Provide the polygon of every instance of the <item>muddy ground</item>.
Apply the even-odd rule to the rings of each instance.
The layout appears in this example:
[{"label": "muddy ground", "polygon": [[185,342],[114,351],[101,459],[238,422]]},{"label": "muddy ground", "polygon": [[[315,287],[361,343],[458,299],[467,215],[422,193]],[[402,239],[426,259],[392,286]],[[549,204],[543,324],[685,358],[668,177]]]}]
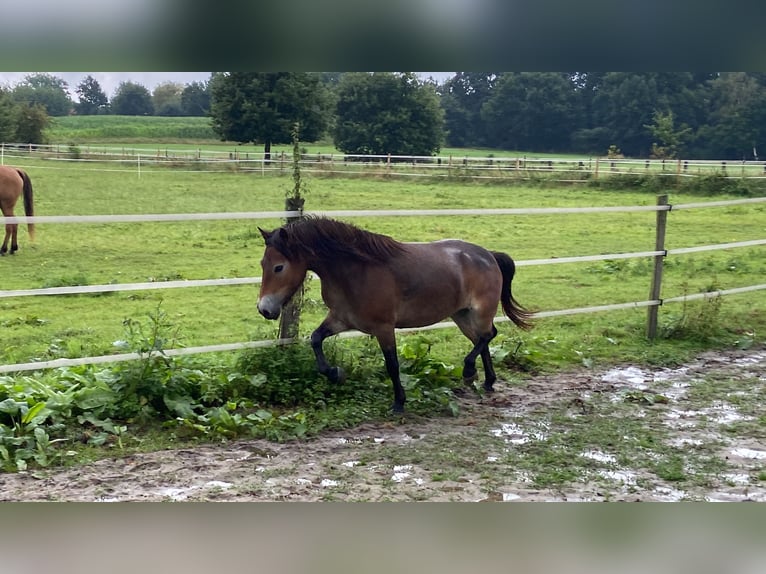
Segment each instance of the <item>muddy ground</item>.
[{"label": "muddy ground", "polygon": [[[461,412],[457,417],[425,420],[412,416],[387,423],[370,424],[304,441],[278,444],[263,440],[243,440],[150,453],[119,456],[74,468],[38,470],[0,475],[0,499],[7,501],[578,501],[666,501],[689,500],[732,501],[766,501],[766,411],[742,396],[758,400],[766,395],[766,347],[753,350],[707,353],[677,369],[648,369],[625,366],[598,372],[584,369],[550,376],[535,376],[509,385],[499,381],[492,397],[465,396],[460,399]],[[544,412],[553,405],[573,412],[573,417],[594,416],[588,412],[644,397],[662,397],[655,403],[629,407],[637,419],[649,417],[663,430],[664,442],[642,462],[630,463],[630,457],[611,452],[608,444],[594,446],[551,461],[566,470],[567,459],[587,462],[576,478],[544,484],[528,470],[514,468],[515,452],[547,440],[548,427]],[[681,470],[681,476],[652,471],[651,457],[661,457],[661,449],[706,449],[699,460],[713,458],[711,471]],[[714,390],[720,380],[722,392],[701,402],[690,398],[695,387],[706,383]]]}]

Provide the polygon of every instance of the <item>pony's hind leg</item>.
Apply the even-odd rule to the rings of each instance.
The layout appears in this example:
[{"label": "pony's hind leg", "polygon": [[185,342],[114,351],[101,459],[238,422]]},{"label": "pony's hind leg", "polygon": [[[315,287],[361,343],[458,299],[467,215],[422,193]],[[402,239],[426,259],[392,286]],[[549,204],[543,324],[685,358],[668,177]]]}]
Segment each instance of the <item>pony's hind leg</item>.
[{"label": "pony's hind leg", "polygon": [[18,224],[11,224],[11,242],[10,253],[13,254],[18,250],[17,233],[18,235]]},{"label": "pony's hind leg", "polygon": [[11,224],[5,224],[5,233],[3,242],[0,248],[0,255],[5,255],[8,250],[8,242],[12,234],[11,231]]},{"label": "pony's hind leg", "polygon": [[484,389],[488,392],[493,392],[494,390],[493,386],[497,378],[494,368],[490,352],[489,345],[491,341],[497,334],[497,329],[493,326],[493,334],[487,339],[481,352],[481,357],[484,369],[485,375]]},{"label": "pony's hind leg", "polygon": [[476,317],[468,309],[455,314],[451,317],[463,334],[475,345],[464,359],[463,378],[463,383],[471,388],[478,377],[476,366],[476,359],[481,356],[485,374],[484,390],[492,393],[496,376],[489,349],[489,344],[497,334],[497,330],[490,320],[490,330],[480,333],[475,324]]},{"label": "pony's hind leg", "polygon": [[489,344],[497,332],[493,327],[493,334],[478,337],[471,352],[464,358],[463,381],[467,386],[473,386],[473,384],[478,378],[476,367],[476,360],[480,355],[484,366],[485,376],[484,389],[490,393],[494,390],[493,386],[497,377],[493,366],[489,348]]}]

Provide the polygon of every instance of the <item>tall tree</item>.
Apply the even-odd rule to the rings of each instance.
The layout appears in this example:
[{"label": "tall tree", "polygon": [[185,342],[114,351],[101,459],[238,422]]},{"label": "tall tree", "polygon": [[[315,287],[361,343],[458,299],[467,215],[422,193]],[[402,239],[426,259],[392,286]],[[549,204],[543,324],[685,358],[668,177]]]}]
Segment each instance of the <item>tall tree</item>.
[{"label": "tall tree", "polygon": [[193,82],[185,86],[181,94],[181,106],[183,115],[188,116],[202,117],[208,115],[210,108],[210,97],[209,84],[206,82]]},{"label": "tall tree", "polygon": [[649,156],[652,140],[651,135],[644,126],[651,124],[654,112],[657,108],[657,94],[656,85],[648,73],[618,72],[608,72],[603,78],[593,99],[592,124],[605,128],[605,139],[601,142],[602,148],[599,152],[604,153],[609,146],[615,145],[627,155],[636,156]]},{"label": "tall tree", "polygon": [[29,106],[42,105],[49,116],[64,116],[69,114],[73,107],[73,103],[69,94],[69,88],[67,82],[62,79],[47,73],[36,73],[28,75],[13,88],[12,97],[17,103]]},{"label": "tall tree", "polygon": [[710,112],[708,125],[700,129],[697,139],[700,154],[706,157],[715,157],[723,159],[753,159],[766,154],[766,89],[753,74],[742,72],[728,72],[721,74],[710,82]]},{"label": "tall tree", "polygon": [[488,130],[490,144],[505,149],[540,151],[563,151],[569,148],[570,134],[578,124],[581,115],[570,75],[557,72],[517,72],[503,74],[498,80],[491,96],[482,108],[481,114]]},{"label": "tall tree", "polygon": [[680,128],[676,127],[674,115],[672,111],[665,112],[655,111],[652,124],[645,126],[652,135],[654,139],[652,144],[650,157],[664,159],[670,159],[677,158],[682,150],[692,131],[690,127],[686,126]]},{"label": "tall tree", "polygon": [[270,158],[272,144],[283,144],[292,142],[291,130],[297,122],[300,126],[301,137],[305,141],[315,141],[323,135],[328,122],[328,92],[317,73],[277,72],[228,72],[214,74],[210,81],[212,127],[221,139],[263,145],[266,160]]},{"label": "tall tree", "polygon": [[179,116],[183,114],[181,98],[184,87],[182,83],[167,81],[161,83],[156,86],[152,94],[152,99],[155,115],[160,116]]},{"label": "tall tree", "polygon": [[409,155],[432,155],[440,150],[444,137],[444,116],[434,84],[421,82],[413,73],[349,73],[344,75],[338,87],[336,110],[336,123],[333,134],[336,147],[347,153]]},{"label": "tall tree", "polygon": [[112,99],[112,112],[117,115],[153,115],[154,110],[151,95],[148,89],[143,85],[129,81],[123,81],[119,85]]},{"label": "tall tree", "polygon": [[15,139],[16,127],[16,105],[12,99],[9,92],[0,87],[0,142],[10,142]]},{"label": "tall tree", "polygon": [[16,121],[15,142],[24,143],[40,144],[45,143],[44,130],[50,123],[50,118],[41,104],[19,104],[15,109]]},{"label": "tall tree", "polygon": [[75,108],[79,115],[95,115],[106,111],[109,103],[106,95],[98,81],[93,76],[88,75],[79,83],[76,89],[79,98],[79,102]]},{"label": "tall tree", "polygon": [[458,147],[478,147],[487,145],[486,127],[481,116],[481,108],[490,98],[498,76],[494,73],[484,72],[458,72],[443,85],[439,90],[441,94],[441,104],[445,114],[446,138],[448,145]]}]

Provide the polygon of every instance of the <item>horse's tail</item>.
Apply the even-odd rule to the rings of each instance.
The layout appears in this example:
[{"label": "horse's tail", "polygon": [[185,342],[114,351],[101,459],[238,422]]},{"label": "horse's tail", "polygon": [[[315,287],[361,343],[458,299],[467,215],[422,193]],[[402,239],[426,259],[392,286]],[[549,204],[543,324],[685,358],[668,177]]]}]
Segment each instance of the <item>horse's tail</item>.
[{"label": "horse's tail", "polygon": [[501,305],[506,316],[515,324],[522,329],[526,330],[532,328],[531,317],[532,314],[519,304],[512,295],[511,284],[515,274],[515,264],[512,258],[505,253],[492,251],[492,253],[502,273]]},{"label": "horse's tail", "polygon": [[[31,181],[27,173],[23,170],[17,169],[17,170],[23,181],[23,198],[25,215],[30,217],[34,215],[34,209],[33,190]],[[35,233],[34,232],[34,223],[28,223],[28,231],[31,239],[34,240]]]}]

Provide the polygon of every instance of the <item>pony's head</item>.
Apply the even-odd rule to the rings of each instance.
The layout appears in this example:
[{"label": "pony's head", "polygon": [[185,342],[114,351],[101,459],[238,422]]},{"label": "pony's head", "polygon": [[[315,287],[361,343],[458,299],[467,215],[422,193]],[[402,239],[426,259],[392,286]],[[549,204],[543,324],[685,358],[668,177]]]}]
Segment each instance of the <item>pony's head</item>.
[{"label": "pony's head", "polygon": [[288,250],[284,247],[288,239],[288,233],[283,227],[271,232],[258,228],[265,241],[266,247],[261,263],[262,271],[262,279],[257,306],[259,312],[267,319],[274,320],[279,317],[282,307],[286,304],[299,288],[304,280],[307,272],[307,263],[299,257],[289,256],[283,252]]}]

